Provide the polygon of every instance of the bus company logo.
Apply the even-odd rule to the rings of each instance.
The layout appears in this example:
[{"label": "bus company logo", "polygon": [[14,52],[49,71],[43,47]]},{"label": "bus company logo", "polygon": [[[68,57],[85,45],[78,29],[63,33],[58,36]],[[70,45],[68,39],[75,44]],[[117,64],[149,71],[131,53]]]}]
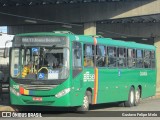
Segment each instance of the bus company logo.
[{"label": "bus company logo", "polygon": [[2,117],[12,117],[11,112],[2,112]]},{"label": "bus company logo", "polygon": [[140,72],[140,76],[147,76],[149,74],[146,72]]},{"label": "bus company logo", "polygon": [[89,74],[91,73],[87,71],[84,75],[83,78],[84,83],[85,82],[90,81],[94,81],[95,75],[93,74]]}]

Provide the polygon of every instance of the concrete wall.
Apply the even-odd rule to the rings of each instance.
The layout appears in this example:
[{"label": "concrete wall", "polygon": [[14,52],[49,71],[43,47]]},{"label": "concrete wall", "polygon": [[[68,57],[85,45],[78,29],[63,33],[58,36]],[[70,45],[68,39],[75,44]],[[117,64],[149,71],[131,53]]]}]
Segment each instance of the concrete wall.
[{"label": "concrete wall", "polygon": [[92,23],[85,23],[84,26],[84,34],[87,35],[96,35],[96,23],[94,22],[90,22]]},{"label": "concrete wall", "polygon": [[[160,37],[157,37],[155,40],[155,44],[154,44],[156,47],[156,55],[157,69],[157,93],[159,93],[160,93]],[[159,94],[159,95],[160,95],[160,94]]]}]

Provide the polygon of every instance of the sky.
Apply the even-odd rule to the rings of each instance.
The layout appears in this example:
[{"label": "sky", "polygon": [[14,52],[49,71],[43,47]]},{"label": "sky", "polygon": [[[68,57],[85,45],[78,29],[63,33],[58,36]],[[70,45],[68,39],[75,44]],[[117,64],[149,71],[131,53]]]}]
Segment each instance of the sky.
[{"label": "sky", "polygon": [[7,33],[7,26],[0,26],[0,32]]}]

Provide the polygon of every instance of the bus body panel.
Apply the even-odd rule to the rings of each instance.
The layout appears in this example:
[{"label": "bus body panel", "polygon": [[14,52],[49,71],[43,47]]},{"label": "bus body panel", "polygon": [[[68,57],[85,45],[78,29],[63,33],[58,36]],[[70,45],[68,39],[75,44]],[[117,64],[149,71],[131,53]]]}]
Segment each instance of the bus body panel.
[{"label": "bus body panel", "polygon": [[[107,69],[99,68],[99,82],[98,99],[98,103],[112,102],[119,101],[124,101],[128,100],[129,89],[133,86],[135,87],[135,91],[140,85],[142,88],[142,98],[145,98],[150,96],[154,96],[156,88],[155,80],[155,71],[153,70],[143,70],[137,69],[133,70],[131,69],[125,70],[127,69]],[[140,76],[140,72],[141,72],[143,71],[147,72],[147,76]]]},{"label": "bus body panel", "polygon": [[[35,96],[23,95],[19,95],[19,89],[15,89],[15,86],[20,84],[14,82],[10,77],[10,91],[11,104],[16,105],[32,105],[55,106],[61,106],[65,107],[72,106],[81,106],[83,103],[83,98],[86,93],[86,90],[90,90],[92,94],[92,104],[105,103],[111,102],[126,101],[128,100],[129,91],[132,86],[136,89],[141,85],[142,90],[141,97],[144,98],[156,95],[155,94],[156,86],[156,69],[133,68],[132,69],[128,68],[119,68],[95,67],[97,66],[89,67],[84,67],[84,60],[83,56],[84,56],[83,52],[82,53],[82,63],[81,72],[74,76],[73,74],[72,59],[73,61],[72,46],[72,42],[80,42],[82,46],[82,51],[83,49],[84,44],[90,44],[94,45],[93,37],[89,36],[77,35],[58,34],[48,33],[35,33],[29,34],[22,34],[18,36],[27,36],[25,35],[33,36],[38,35],[45,36],[43,35],[58,36],[67,36],[70,41],[70,74],[69,78],[55,88],[48,91],[39,90],[35,91]],[[97,38],[97,45],[100,45],[120,47],[151,50],[156,51],[154,46],[135,43],[130,42],[116,41],[109,38]],[[55,95],[62,90],[66,88],[71,88],[71,91],[67,94],[59,98],[56,98]],[[38,100],[33,100],[33,97],[37,97]],[[39,97],[42,98],[42,101],[38,99]],[[146,72],[148,74],[142,74]]]},{"label": "bus body panel", "polygon": [[[72,87],[71,91],[67,94],[59,98],[56,98],[55,95],[62,90],[66,89],[64,88],[69,88],[68,83],[69,80],[65,81],[63,84],[59,85],[55,88],[50,90],[32,90],[33,94],[32,92],[33,95],[21,95],[19,91],[19,84],[16,83],[12,80],[10,80],[10,92],[11,104],[16,105],[34,105],[51,106],[78,106],[82,104],[84,93],[82,88],[80,91],[78,91]],[[32,100],[35,98],[37,98],[37,100]]]}]

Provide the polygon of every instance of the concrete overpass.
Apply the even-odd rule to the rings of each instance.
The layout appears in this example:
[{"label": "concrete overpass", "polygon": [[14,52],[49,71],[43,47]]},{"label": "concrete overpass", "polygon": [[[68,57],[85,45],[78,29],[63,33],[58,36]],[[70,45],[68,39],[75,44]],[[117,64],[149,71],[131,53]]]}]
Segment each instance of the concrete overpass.
[{"label": "concrete overpass", "polygon": [[[0,25],[8,25],[8,33],[15,34],[24,32],[47,31],[51,31],[61,29],[69,30],[75,33],[80,34],[101,34],[105,37],[111,37],[124,39],[129,38],[137,39],[138,38],[137,42],[141,42],[149,44],[154,44],[157,48],[157,91],[160,91],[160,46],[160,0],[0,0]],[[142,41],[143,38],[147,39],[147,41]]]},{"label": "concrete overpass", "polygon": [[[0,21],[0,25],[14,25],[27,24],[25,20],[30,18],[31,19],[37,20],[37,24],[47,24],[49,23],[38,19],[43,19],[47,20],[60,22],[77,23],[82,23],[112,19],[118,19],[122,18],[140,16],[158,14],[160,13],[160,1],[158,0],[124,0],[120,2],[109,2],[93,2],[90,0],[92,2],[85,3],[54,4],[42,5],[32,5],[27,4],[25,5],[21,5],[20,3],[26,0],[10,0],[10,2],[12,1],[16,1],[15,6],[8,3],[8,5],[6,4],[1,4],[0,11],[0,15],[1,19]],[[40,0],[43,1],[49,1],[47,0]],[[35,0],[30,0],[33,1],[37,1]]]}]

